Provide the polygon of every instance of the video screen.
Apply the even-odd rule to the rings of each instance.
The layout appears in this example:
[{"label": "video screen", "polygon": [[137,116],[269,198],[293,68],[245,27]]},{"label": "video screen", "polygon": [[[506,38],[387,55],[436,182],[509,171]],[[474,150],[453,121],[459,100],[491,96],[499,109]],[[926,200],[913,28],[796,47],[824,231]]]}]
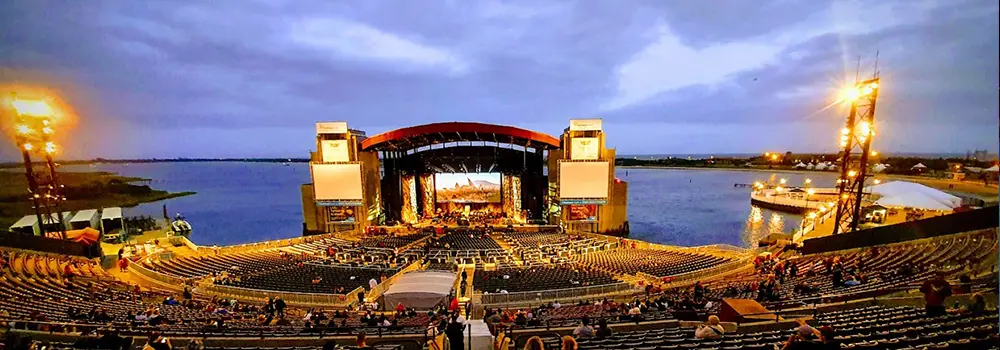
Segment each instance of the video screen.
[{"label": "video screen", "polygon": [[437,173],[435,178],[436,202],[469,203],[501,203],[501,173]]}]

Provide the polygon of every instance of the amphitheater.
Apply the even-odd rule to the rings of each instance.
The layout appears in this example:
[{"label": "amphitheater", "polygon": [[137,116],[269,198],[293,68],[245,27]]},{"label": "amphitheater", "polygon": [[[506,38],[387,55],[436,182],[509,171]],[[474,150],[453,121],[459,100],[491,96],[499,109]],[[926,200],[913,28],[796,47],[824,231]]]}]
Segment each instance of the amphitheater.
[{"label": "amphitheater", "polygon": [[[544,226],[454,228],[442,230],[396,228],[367,234],[329,234],[229,247],[200,247],[182,238],[126,247],[123,259],[131,261],[125,273],[115,259],[96,259],[3,247],[3,277],[0,281],[0,323],[5,329],[5,342],[11,349],[28,340],[56,348],[141,348],[151,334],[166,337],[176,349],[196,340],[209,349],[259,349],[354,348],[358,333],[365,333],[367,346],[378,349],[435,349],[446,343],[436,327],[442,312],[436,307],[400,312],[386,306],[386,292],[404,275],[432,271],[454,278],[452,293],[458,301],[461,315],[469,315],[466,348],[494,348],[494,333],[510,341],[509,348],[522,348],[529,338],[539,336],[549,349],[561,349],[560,336],[571,335],[585,317],[610,329],[603,337],[577,337],[580,349],[780,349],[802,322],[818,329],[829,325],[841,347],[891,349],[927,348],[984,349],[997,347],[997,231],[994,207],[976,215],[993,215],[993,227],[946,234],[923,233],[924,237],[842,250],[808,252],[808,247],[782,246],[751,250],[725,246],[673,247],[595,234],[567,232]],[[918,287],[941,273],[955,290],[945,303],[950,310],[942,316],[927,317]],[[711,315],[723,315],[725,335],[708,339],[695,338],[696,328]],[[765,309],[763,313],[731,315],[733,300],[752,301]],[[985,295],[985,309],[968,308],[974,295]],[[771,278],[778,280],[773,288],[765,288]],[[439,307],[450,307],[449,296]]]}]

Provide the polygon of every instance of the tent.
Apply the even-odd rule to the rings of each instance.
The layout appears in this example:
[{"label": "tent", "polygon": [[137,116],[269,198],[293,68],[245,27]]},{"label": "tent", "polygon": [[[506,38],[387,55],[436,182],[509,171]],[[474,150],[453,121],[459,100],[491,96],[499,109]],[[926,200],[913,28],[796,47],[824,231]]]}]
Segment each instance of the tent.
[{"label": "tent", "polygon": [[800,162],[793,167],[798,168],[806,168],[807,166],[807,165],[801,162]]},{"label": "tent", "polygon": [[66,239],[76,242],[81,243],[88,246],[98,241],[100,234],[98,230],[90,227],[86,227],[86,228],[78,230],[70,230],[66,231]]},{"label": "tent", "polygon": [[916,170],[923,170],[927,168],[926,166],[921,163],[917,163],[917,164],[911,167],[911,169]]},{"label": "tent", "polygon": [[404,274],[383,294],[387,308],[393,309],[399,304],[419,310],[426,310],[431,309],[440,303],[445,302],[458,278],[454,272],[429,271],[416,271]]},{"label": "tent", "polygon": [[933,188],[916,183],[903,181],[893,181],[882,184],[871,186],[871,192],[881,197],[874,203],[886,207],[901,207],[931,210],[953,210],[963,204],[961,198]]},{"label": "tent", "polygon": [[26,234],[32,234],[37,235],[40,233],[37,216],[35,215],[26,215],[9,227],[10,231]]},{"label": "tent", "polygon": [[827,167],[828,166],[824,163],[820,163],[815,166],[815,170],[825,170]]},{"label": "tent", "polygon": [[887,166],[888,165],[879,163],[880,164],[876,164],[873,166],[873,170],[875,173],[879,173],[884,171],[887,167]]},{"label": "tent", "polygon": [[995,165],[991,167],[983,170],[983,171],[990,172],[1000,172],[1000,165]]},{"label": "tent", "polygon": [[806,168],[811,170],[815,168],[815,165],[811,163],[809,163]]}]

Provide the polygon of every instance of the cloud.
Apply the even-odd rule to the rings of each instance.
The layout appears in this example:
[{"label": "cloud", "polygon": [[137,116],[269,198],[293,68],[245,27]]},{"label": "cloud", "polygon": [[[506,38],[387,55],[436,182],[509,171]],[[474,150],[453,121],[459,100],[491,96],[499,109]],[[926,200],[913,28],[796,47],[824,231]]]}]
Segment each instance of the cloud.
[{"label": "cloud", "polygon": [[773,61],[780,49],[774,46],[748,42],[726,43],[698,49],[686,46],[665,25],[657,28],[658,40],[648,46],[617,69],[618,85],[618,94],[604,105],[604,109],[615,109],[641,102],[658,94],[696,85],[714,86],[738,73],[761,68]]},{"label": "cloud", "polygon": [[305,19],[292,24],[289,35],[292,41],[318,50],[326,51],[334,55],[345,56],[357,60],[371,60],[394,64],[406,64],[429,68],[442,68],[452,73],[464,73],[468,68],[468,64],[455,55],[445,50],[424,45],[358,22],[339,19]]}]

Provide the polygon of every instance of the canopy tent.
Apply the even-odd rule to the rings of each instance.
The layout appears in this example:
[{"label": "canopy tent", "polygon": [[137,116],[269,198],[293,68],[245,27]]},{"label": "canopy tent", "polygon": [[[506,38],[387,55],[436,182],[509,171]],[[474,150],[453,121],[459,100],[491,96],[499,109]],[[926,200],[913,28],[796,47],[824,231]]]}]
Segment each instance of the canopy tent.
[{"label": "canopy tent", "polygon": [[962,205],[962,200],[958,197],[930,187],[916,183],[903,181],[893,181],[878,185],[871,186],[871,193],[881,196],[874,204],[890,207],[901,207],[931,210],[952,210]]},{"label": "canopy tent", "polygon": [[79,230],[72,230],[66,231],[66,239],[86,245],[91,245],[98,241],[100,235],[99,231],[91,227],[87,227]]},{"label": "canopy tent", "polygon": [[991,167],[983,170],[983,171],[990,172],[1000,172],[1000,165],[995,165]]},{"label": "canopy tent", "polygon": [[917,164],[911,167],[911,169],[926,169],[927,167],[921,163],[917,163]]},{"label": "canopy tent", "polygon": [[809,169],[814,169],[815,167],[815,165],[811,163],[809,163],[806,168]]},{"label": "canopy tent", "polygon": [[33,234],[37,235],[39,231],[38,228],[38,220],[36,215],[26,215],[9,227],[9,230],[15,232],[27,234]]},{"label": "canopy tent", "polygon": [[818,163],[815,167],[816,170],[825,170],[827,167],[828,166],[824,163]]},{"label": "canopy tent", "polygon": [[801,162],[800,162],[794,166],[796,167],[794,168],[806,168],[807,166],[807,165]]},{"label": "canopy tent", "polygon": [[879,173],[884,171],[888,166],[885,164],[880,163],[873,166],[873,170],[875,173]]},{"label": "canopy tent", "polygon": [[98,223],[98,213],[96,209],[86,209],[78,212],[68,221],[72,229],[81,229],[87,227],[95,227]]},{"label": "canopy tent", "polygon": [[418,310],[424,310],[431,309],[441,303],[446,301],[457,279],[456,273],[451,272],[431,271],[417,271],[404,274],[383,294],[387,308],[394,309],[400,302],[406,307],[411,307]]},{"label": "canopy tent", "polygon": [[122,212],[122,208],[118,207],[109,207],[102,210],[100,225],[101,230],[106,234],[110,234],[112,231],[124,228]]}]

